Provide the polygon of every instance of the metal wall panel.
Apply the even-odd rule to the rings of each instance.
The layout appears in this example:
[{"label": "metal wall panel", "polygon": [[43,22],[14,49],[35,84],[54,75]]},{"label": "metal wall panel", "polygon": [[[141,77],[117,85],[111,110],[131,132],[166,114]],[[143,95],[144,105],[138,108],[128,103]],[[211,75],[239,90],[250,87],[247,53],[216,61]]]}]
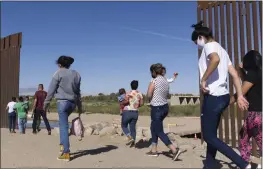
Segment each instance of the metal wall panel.
[{"label": "metal wall panel", "polygon": [[[252,1],[198,1],[197,6],[197,16],[198,21],[203,20],[205,24],[211,29],[213,28],[215,38],[227,51],[233,64],[238,68],[239,64],[246,52],[252,49],[260,50],[260,45],[262,45],[262,2],[256,1],[250,2]],[[224,123],[221,119],[219,126],[219,138],[224,140],[226,143],[230,144],[234,147],[236,147],[239,140],[238,133],[242,125],[243,121],[246,116],[246,112],[240,111],[236,105],[231,105],[223,114]],[[229,78],[229,87],[230,95],[234,94],[232,78]],[[256,156],[256,145],[253,140],[253,155]],[[200,49],[197,54],[200,58]],[[262,47],[260,52],[262,55]]]},{"label": "metal wall panel", "polygon": [[19,94],[19,85],[20,55],[20,51],[22,39],[22,33],[18,33],[16,34],[10,35],[1,39],[0,52],[1,57],[0,60],[0,85],[1,83],[0,92],[0,100],[1,122],[1,128],[5,128],[8,127],[8,114],[6,110],[5,111],[8,102],[10,101],[13,96],[18,98]]}]

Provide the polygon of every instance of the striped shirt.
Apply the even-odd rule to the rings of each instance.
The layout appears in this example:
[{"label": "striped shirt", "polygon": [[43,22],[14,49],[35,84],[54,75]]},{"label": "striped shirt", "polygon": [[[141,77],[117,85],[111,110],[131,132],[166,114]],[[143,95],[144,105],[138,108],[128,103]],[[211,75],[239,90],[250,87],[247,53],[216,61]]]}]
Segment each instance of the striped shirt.
[{"label": "striped shirt", "polygon": [[166,78],[162,76],[158,76],[153,80],[154,86],[154,90],[151,102],[150,104],[153,106],[161,106],[167,104],[168,104],[169,87],[169,84]]}]

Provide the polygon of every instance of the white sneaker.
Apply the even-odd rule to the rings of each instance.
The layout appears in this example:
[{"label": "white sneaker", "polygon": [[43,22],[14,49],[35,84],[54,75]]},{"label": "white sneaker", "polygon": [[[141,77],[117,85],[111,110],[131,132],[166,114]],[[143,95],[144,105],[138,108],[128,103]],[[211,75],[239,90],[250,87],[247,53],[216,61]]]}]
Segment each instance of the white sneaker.
[{"label": "white sneaker", "polygon": [[258,164],[257,169],[262,169],[262,168],[261,164]]}]

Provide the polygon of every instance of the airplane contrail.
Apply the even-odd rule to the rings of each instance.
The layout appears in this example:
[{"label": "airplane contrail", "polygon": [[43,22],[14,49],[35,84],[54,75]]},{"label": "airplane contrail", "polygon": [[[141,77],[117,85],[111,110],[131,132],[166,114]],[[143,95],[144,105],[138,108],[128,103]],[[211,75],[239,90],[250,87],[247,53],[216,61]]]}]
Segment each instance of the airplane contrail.
[{"label": "airplane contrail", "polygon": [[178,40],[182,41],[191,42],[191,41],[185,38],[182,38],[168,35],[164,34],[151,31],[146,31],[133,28],[129,27],[122,27],[120,28],[128,30],[142,33],[149,34],[157,36],[159,36],[171,39]]},{"label": "airplane contrail", "polygon": [[[162,37],[176,40],[188,42],[191,42],[191,40],[184,38],[173,36],[165,34],[159,33],[152,31],[148,31],[137,29],[130,27],[123,26],[119,27],[119,28],[127,30],[141,33],[153,35]],[[96,22],[98,23],[106,25],[112,26],[114,26],[110,24],[105,22]],[[116,27],[115,25],[114,27]]]}]

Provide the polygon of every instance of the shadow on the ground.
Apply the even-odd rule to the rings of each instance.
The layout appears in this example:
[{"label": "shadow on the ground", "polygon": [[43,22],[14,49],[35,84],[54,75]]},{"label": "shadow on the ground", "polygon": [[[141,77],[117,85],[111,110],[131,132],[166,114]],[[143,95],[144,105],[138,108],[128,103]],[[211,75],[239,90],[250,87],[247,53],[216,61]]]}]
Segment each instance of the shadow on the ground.
[{"label": "shadow on the ground", "polygon": [[[233,162],[226,162],[221,160],[215,159],[215,163],[213,165],[213,169],[222,169],[223,168],[223,164],[229,165],[228,166],[228,168],[233,169],[237,169],[237,168]],[[205,160],[206,162],[205,158],[207,158],[201,155],[200,157],[205,159],[203,160],[202,160],[204,167],[206,163]]]},{"label": "shadow on the ground", "polygon": [[96,155],[102,153],[108,152],[112,150],[114,150],[118,148],[117,146],[110,145],[106,145],[106,146],[94,149],[82,150],[78,151],[74,153],[71,153],[72,157],[72,161],[73,160],[80,157],[88,155]]},{"label": "shadow on the ground", "polygon": [[[173,157],[172,153],[170,152],[172,151],[165,151],[158,153],[161,154],[167,157],[172,159]],[[183,161],[180,159],[180,155],[179,158],[175,161]]]},{"label": "shadow on the ground", "polygon": [[145,141],[142,139],[140,140],[136,143],[136,148],[138,149],[149,148],[151,144],[151,138],[149,141]]}]

